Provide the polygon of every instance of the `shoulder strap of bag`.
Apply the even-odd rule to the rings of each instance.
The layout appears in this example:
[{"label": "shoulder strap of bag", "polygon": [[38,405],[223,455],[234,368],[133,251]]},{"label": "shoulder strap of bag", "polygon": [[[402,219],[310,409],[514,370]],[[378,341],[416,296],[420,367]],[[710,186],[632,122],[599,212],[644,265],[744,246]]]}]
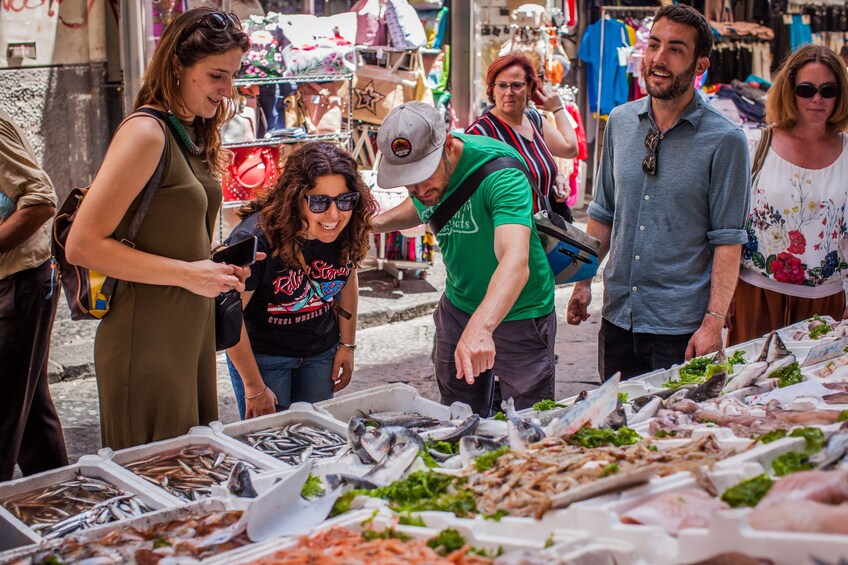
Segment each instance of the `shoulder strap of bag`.
[{"label": "shoulder strap of bag", "polygon": [[752,183],[756,178],[761,170],[767,155],[773,135],[773,128],[769,126],[765,128],[761,128],[762,133],[760,142],[757,148],[752,165]]},{"label": "shoulder strap of bag", "polygon": [[[165,172],[169,150],[169,137],[165,135],[165,142],[161,156],[154,172],[143,188],[141,200],[130,224],[127,233],[120,241],[126,245],[134,247],[134,240],[147,213],[157,190],[161,184]],[[117,279],[107,276],[101,288],[101,295],[111,296],[117,283]],[[163,121],[157,113],[148,112],[146,108],[140,108],[126,119],[128,120],[137,117],[138,113],[149,114],[156,117],[165,134]]]},{"label": "shoulder strap of bag", "polygon": [[[524,164],[519,160],[512,157],[504,156],[496,158],[485,163],[466,178],[460,186],[437,208],[428,221],[428,225],[433,233],[437,234],[467,201],[486,177],[493,172],[509,168],[517,169],[524,173],[535,193],[540,194],[532,177]],[[549,214],[551,214],[550,206],[546,199],[541,197]]]}]

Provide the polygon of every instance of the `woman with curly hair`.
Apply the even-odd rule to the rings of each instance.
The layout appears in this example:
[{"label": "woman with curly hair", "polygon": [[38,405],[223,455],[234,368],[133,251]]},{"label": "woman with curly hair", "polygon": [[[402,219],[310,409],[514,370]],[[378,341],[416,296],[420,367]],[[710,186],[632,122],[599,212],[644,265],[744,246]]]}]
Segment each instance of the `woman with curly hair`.
[{"label": "woman with curly hair", "polygon": [[771,139],[758,130],[748,139],[753,162],[762,144],[766,156],[752,183],[752,201],[747,228],[749,240],[743,251],[740,275],[727,325],[730,329],[729,342],[733,344],[759,337],[770,331],[808,318],[815,314],[829,315],[838,320],[848,316],[844,291],[848,290],[848,258],[844,242],[848,229],[845,215],[848,204],[848,104],[848,73],[836,53],[824,46],[806,45],[793,52],[782,65],[768,94],[766,105],[766,121],[771,129]]},{"label": "woman with curly hair", "polygon": [[258,251],[266,252],[266,258],[253,264],[243,295],[244,321],[240,343],[227,350],[228,364],[241,418],[249,418],[288,408],[292,402],[316,402],[330,398],[349,383],[353,369],[358,295],[357,269],[369,250],[368,236],[376,209],[374,201],[358,173],[355,159],[331,143],[306,143],[288,156],[284,171],[274,188],[239,209],[240,224],[234,229],[228,241],[237,242],[255,234],[259,240]]},{"label": "woman with curly hair", "polygon": [[[242,289],[247,270],[210,261],[213,228],[222,200],[220,178],[230,155],[222,146],[219,129],[232,115],[225,100],[236,94],[233,81],[250,43],[235,15],[202,7],[180,14],[166,27],[151,60],[135,102],[135,112],[126,119],[115,134],[100,169],[86,195],[67,239],[67,260],[117,279],[109,311],[97,328],[94,351],[101,416],[102,444],[116,450],[184,434],[192,427],[218,419],[216,376],[214,297],[225,291]],[[164,173],[132,245],[123,242],[141,202],[141,193],[167,149]]]}]

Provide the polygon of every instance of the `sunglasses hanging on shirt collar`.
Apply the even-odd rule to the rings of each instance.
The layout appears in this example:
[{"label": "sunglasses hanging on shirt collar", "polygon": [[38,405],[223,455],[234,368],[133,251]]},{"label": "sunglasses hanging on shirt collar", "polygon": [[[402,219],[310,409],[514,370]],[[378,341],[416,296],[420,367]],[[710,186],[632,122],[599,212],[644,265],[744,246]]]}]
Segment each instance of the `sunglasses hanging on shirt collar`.
[{"label": "sunglasses hanging on shirt collar", "polygon": [[649,151],[649,153],[642,162],[642,169],[644,173],[653,176],[657,175],[657,167],[658,149],[659,143],[662,138],[661,132],[652,129],[649,130],[644,142],[646,147]]}]

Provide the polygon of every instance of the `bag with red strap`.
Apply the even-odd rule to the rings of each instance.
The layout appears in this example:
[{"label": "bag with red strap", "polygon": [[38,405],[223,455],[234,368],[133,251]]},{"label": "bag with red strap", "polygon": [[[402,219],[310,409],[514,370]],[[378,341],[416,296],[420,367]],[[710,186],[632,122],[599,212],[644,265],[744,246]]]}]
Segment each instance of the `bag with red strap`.
[{"label": "bag with red strap", "polygon": [[223,186],[224,200],[228,202],[252,200],[260,189],[273,187],[279,175],[277,164],[279,153],[277,147],[248,147],[233,149],[233,157],[228,168],[228,173]]}]

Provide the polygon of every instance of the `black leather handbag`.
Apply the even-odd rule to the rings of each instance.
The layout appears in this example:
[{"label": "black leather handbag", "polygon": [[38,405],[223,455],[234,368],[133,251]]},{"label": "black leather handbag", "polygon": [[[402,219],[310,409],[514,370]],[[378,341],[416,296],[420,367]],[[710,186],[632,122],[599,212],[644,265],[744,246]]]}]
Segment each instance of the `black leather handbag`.
[{"label": "black leather handbag", "polygon": [[240,340],[243,321],[243,312],[240,294],[235,289],[227,292],[219,294],[215,300],[216,351],[222,351],[230,348],[236,345]]}]

